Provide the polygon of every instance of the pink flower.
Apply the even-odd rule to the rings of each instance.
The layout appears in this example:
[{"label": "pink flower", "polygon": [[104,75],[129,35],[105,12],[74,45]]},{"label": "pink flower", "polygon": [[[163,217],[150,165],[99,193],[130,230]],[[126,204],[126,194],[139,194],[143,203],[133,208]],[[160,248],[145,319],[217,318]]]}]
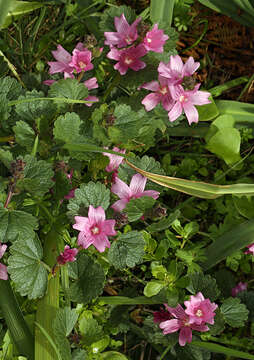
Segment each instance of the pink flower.
[{"label": "pink flower", "polygon": [[[85,81],[84,80],[84,85],[89,89],[87,90],[91,90],[99,87],[98,86],[98,85],[96,77],[94,77],[89,79]],[[99,101],[99,98],[95,96],[91,95],[88,96],[88,97],[83,100],[90,101],[92,101],[89,103],[84,104],[89,107],[93,105],[94,103]]]},{"label": "pink flower", "polygon": [[78,249],[74,248],[71,249],[68,245],[66,245],[63,252],[61,252],[57,259],[58,264],[63,265],[64,265],[68,262],[74,262],[76,260],[75,256],[77,255],[78,251]]},{"label": "pink flower", "polygon": [[146,178],[139,174],[135,174],[132,178],[129,186],[121,180],[118,178],[115,179],[115,183],[112,185],[111,190],[113,193],[119,196],[120,200],[117,201],[111,206],[114,210],[119,212],[123,210],[128,202],[132,199],[136,199],[145,196],[150,196],[155,199],[157,199],[158,198],[160,193],[157,191],[152,190],[148,190],[144,191],[147,179],[148,178]]},{"label": "pink flower", "polygon": [[[103,152],[103,155],[109,157],[110,162],[109,163],[105,169],[108,172],[117,171],[117,170],[119,166],[122,162],[125,159],[121,156],[117,156],[119,155],[112,154],[105,152]],[[118,152],[124,154],[125,154],[126,150],[124,149],[122,149],[122,150],[117,147],[115,147],[114,146],[113,151]],[[106,149],[108,149],[107,146]]]},{"label": "pink flower", "polygon": [[118,32],[104,32],[104,34],[106,38],[105,45],[111,45],[109,46],[115,45],[119,48],[124,47],[130,45],[136,40],[138,36],[137,29],[137,25],[141,20],[141,18],[137,18],[133,23],[132,25],[129,25],[123,13],[120,17],[115,17],[114,19],[115,27],[117,31]]},{"label": "pink flower", "polygon": [[154,322],[155,323],[160,323],[164,321],[168,320],[172,318],[168,311],[160,310],[162,311],[157,311],[153,313],[154,319],[153,318]]},{"label": "pink flower", "polygon": [[163,51],[163,47],[165,43],[169,38],[168,36],[164,34],[163,30],[158,30],[158,24],[155,24],[152,30],[148,32],[147,33],[145,38],[144,39],[143,43],[147,51],[152,51],[160,53],[164,52]]},{"label": "pink flower", "polygon": [[195,324],[193,323],[200,325],[204,323],[214,324],[214,316],[216,315],[214,311],[218,306],[217,304],[213,303],[211,303],[209,299],[205,299],[201,292],[199,292],[196,296],[192,296],[190,297],[190,301],[185,301],[184,303],[186,307],[185,313],[189,316],[189,320],[190,324]]},{"label": "pink flower", "polygon": [[78,238],[78,245],[82,246],[85,250],[92,244],[100,252],[104,252],[106,247],[110,248],[110,243],[107,236],[112,236],[116,235],[116,231],[114,229],[115,224],[115,220],[105,220],[105,213],[104,209],[100,206],[95,208],[90,204],[88,213],[88,217],[75,216],[75,220],[76,222],[73,226],[73,228],[80,231]]},{"label": "pink flower", "polygon": [[171,54],[169,63],[166,64],[162,62],[160,62],[158,69],[159,74],[162,76],[167,78],[169,82],[169,85],[176,85],[182,83],[184,77],[186,76],[190,76],[197,70],[200,65],[199,61],[195,63],[193,57],[189,57],[189,58],[184,65],[181,58],[179,55],[172,55]]},{"label": "pink flower", "polygon": [[239,282],[231,291],[232,297],[236,297],[236,296],[239,292],[246,291],[247,289],[248,284],[247,283]]},{"label": "pink flower", "polygon": [[74,49],[72,58],[69,64],[71,67],[75,68],[76,72],[79,73],[83,71],[87,71],[93,69],[93,64],[91,63],[92,55],[91,51],[84,49],[81,51],[77,49]]},{"label": "pink flower", "polygon": [[51,52],[57,61],[55,62],[47,62],[50,67],[49,73],[52,74],[58,73],[60,72],[64,72],[65,78],[68,77],[73,77],[72,73],[73,69],[69,64],[71,61],[71,56],[61,45],[57,45],[57,50]]},{"label": "pink flower", "polygon": [[251,244],[247,246],[248,250],[243,253],[247,254],[251,254],[254,255],[254,243]]},{"label": "pink flower", "polygon": [[[0,263],[0,279],[3,280],[7,280],[8,278],[7,267],[5,265]],[[0,258],[2,258],[7,248],[7,245],[1,245],[1,242],[0,245]]]},{"label": "pink flower", "polygon": [[176,319],[167,320],[160,323],[159,326],[163,330],[163,334],[167,334],[176,332],[176,331],[180,330],[179,335],[179,342],[180,346],[185,346],[186,342],[191,343],[192,339],[192,330],[196,330],[202,332],[210,331],[209,330],[208,326],[204,324],[200,324],[200,325],[194,323],[190,323],[190,321],[189,317],[185,312],[181,305],[179,304],[176,308],[172,308],[165,304],[166,309],[170,312],[169,313]]},{"label": "pink flower", "polygon": [[207,104],[212,102],[208,99],[211,93],[203,91],[198,91],[200,84],[197,84],[193,90],[184,90],[181,85],[175,86],[170,86],[170,92],[173,99],[175,103],[171,110],[169,111],[168,115],[171,122],[175,121],[182,113],[184,111],[190,126],[192,122],[198,123],[198,112],[194,105],[202,105]]},{"label": "pink flower", "polygon": [[137,47],[133,46],[129,48],[121,50],[117,50],[116,48],[112,47],[110,52],[107,55],[108,58],[111,59],[118,61],[114,66],[114,70],[115,69],[119,71],[121,75],[125,75],[128,69],[129,68],[130,68],[135,71],[138,71],[142,69],[147,65],[139,59],[139,58],[143,56],[148,52],[142,44],[139,44]]},{"label": "pink flower", "polygon": [[161,102],[165,110],[170,111],[174,104],[168,85],[168,83],[167,79],[166,79],[161,76],[159,76],[159,82],[155,81],[143,84],[140,88],[145,88],[145,89],[153,91],[153,93],[148,94],[142,101],[142,103],[145,107],[146,111],[150,111],[151,110],[155,107]]}]

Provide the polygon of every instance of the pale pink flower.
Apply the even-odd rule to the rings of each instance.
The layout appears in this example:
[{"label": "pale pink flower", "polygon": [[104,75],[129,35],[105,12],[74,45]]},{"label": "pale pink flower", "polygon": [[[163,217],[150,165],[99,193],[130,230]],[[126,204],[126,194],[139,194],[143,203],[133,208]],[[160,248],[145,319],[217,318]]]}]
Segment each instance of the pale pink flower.
[{"label": "pale pink flower", "polygon": [[165,43],[169,38],[168,36],[164,34],[163,30],[159,30],[158,28],[158,24],[155,24],[152,30],[148,32],[147,33],[143,41],[143,43],[147,51],[152,51],[160,53],[164,52],[163,51],[163,47]]},{"label": "pale pink flower", "polygon": [[162,62],[160,62],[158,69],[159,74],[162,76],[167,78],[169,82],[169,85],[174,85],[181,84],[185,76],[190,76],[197,70],[200,65],[199,61],[195,63],[193,57],[189,57],[189,58],[184,65],[183,62],[180,56],[178,55],[172,55],[171,54],[169,63],[166,64]]},{"label": "pale pink flower", "polygon": [[74,262],[76,260],[75,256],[77,255],[78,251],[78,249],[76,248],[72,248],[72,249],[67,245],[66,245],[63,252],[61,252],[59,256],[57,258],[57,263],[61,265],[65,265],[68,262]]},{"label": "pale pink flower", "polygon": [[[8,278],[7,267],[3,264],[0,263],[0,279],[3,280],[7,280]],[[3,244],[3,246],[0,242],[0,258],[2,258],[7,248],[7,245]]]},{"label": "pale pink flower", "polygon": [[78,73],[88,71],[92,69],[93,69],[93,64],[91,63],[92,55],[91,51],[84,49],[81,51],[77,49],[74,49],[72,55],[73,53],[71,61],[68,65],[74,68],[75,68],[77,74]]},{"label": "pale pink flower", "polygon": [[76,222],[73,226],[73,228],[80,231],[78,238],[78,245],[79,245],[86,249],[92,244],[99,252],[104,252],[106,247],[110,248],[110,243],[107,236],[113,236],[117,234],[114,228],[115,224],[115,220],[105,220],[105,213],[104,209],[100,206],[95,208],[90,204],[88,213],[88,217],[75,216],[75,220]]},{"label": "pale pink flower", "polygon": [[120,17],[115,17],[114,19],[115,27],[117,31],[118,32],[104,32],[105,38],[106,36],[105,45],[111,45],[109,46],[115,45],[119,48],[124,47],[130,45],[137,39],[138,35],[137,30],[137,26],[141,19],[140,17],[135,20],[132,24],[133,25],[129,25],[123,13]]},{"label": "pale pink flower", "polygon": [[193,90],[184,90],[181,85],[174,86],[170,86],[170,92],[173,99],[175,103],[171,110],[169,111],[168,115],[171,122],[175,121],[184,111],[190,126],[192,122],[198,123],[198,112],[194,105],[202,105],[207,104],[212,102],[208,99],[211,93],[204,91],[198,91],[200,84],[197,84]]},{"label": "pale pink flower", "polygon": [[150,111],[151,110],[155,107],[161,102],[164,109],[168,111],[172,108],[174,104],[168,85],[168,80],[163,77],[159,76],[158,81],[152,81],[148,83],[143,84],[140,88],[142,88],[153,91],[153,93],[148,94],[142,101],[141,103],[145,106],[146,111]]},{"label": "pale pink flower", "polygon": [[142,69],[147,65],[139,59],[141,57],[145,55],[146,55],[147,51],[143,45],[139,44],[137,47],[133,46],[129,48],[121,50],[117,50],[116,48],[112,47],[110,51],[107,55],[108,58],[111,59],[118,61],[114,66],[114,70],[115,69],[119,71],[121,75],[125,75],[128,69],[130,68],[135,71],[138,71]]},{"label": "pale pink flower", "polygon": [[[103,152],[103,155],[108,157],[110,161],[108,165],[106,166],[105,170],[108,172],[117,171],[117,170],[119,166],[122,162],[125,159],[121,156],[120,156],[113,154],[105,152]],[[124,149],[122,149],[122,150],[117,147],[115,147],[114,146],[113,151],[118,152],[124,154],[125,154],[126,150]],[[108,149],[107,146],[106,149]]]},{"label": "pale pink flower", "polygon": [[210,299],[205,299],[201,292],[194,296],[191,296],[189,301],[185,301],[184,303],[186,307],[185,313],[189,316],[189,320],[190,324],[195,324],[193,323],[200,325],[204,323],[214,324],[215,310],[218,306],[217,304],[213,303],[211,303]]},{"label": "pale pink flower", "polygon": [[251,244],[247,246],[248,250],[243,253],[247,254],[251,254],[254,255],[254,243]]},{"label": "pale pink flower", "polygon": [[236,297],[236,296],[239,292],[246,291],[247,289],[248,284],[247,283],[239,282],[231,291],[232,297]]},{"label": "pale pink flower", "polygon": [[190,323],[189,316],[185,312],[180,303],[176,308],[172,308],[165,304],[166,308],[169,312],[175,319],[167,320],[160,323],[159,326],[163,330],[163,334],[167,334],[176,332],[180,329],[179,336],[179,342],[180,346],[185,346],[186,342],[191,343],[192,339],[192,330],[203,332],[209,331],[208,325],[202,324],[199,325],[194,323]]},{"label": "pale pink flower", "polygon": [[113,193],[119,196],[120,200],[117,201],[111,206],[114,210],[119,212],[123,210],[128,202],[132,199],[136,199],[145,196],[149,196],[155,199],[157,199],[158,198],[160,193],[157,191],[152,190],[148,190],[144,191],[147,180],[147,178],[139,174],[135,174],[132,178],[129,186],[121,180],[118,178],[115,179],[115,183],[112,185],[111,190]]}]

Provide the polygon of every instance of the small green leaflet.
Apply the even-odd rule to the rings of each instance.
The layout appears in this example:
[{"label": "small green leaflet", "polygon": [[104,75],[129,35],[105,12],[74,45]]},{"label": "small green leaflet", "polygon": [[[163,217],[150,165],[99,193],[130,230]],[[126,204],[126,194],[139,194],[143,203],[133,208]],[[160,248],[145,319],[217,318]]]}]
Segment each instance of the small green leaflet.
[{"label": "small green leaflet", "polygon": [[126,356],[118,352],[114,351],[107,351],[109,352],[105,352],[101,354],[103,360],[128,360]]},{"label": "small green leaflet", "polygon": [[52,84],[49,91],[49,97],[56,98],[64,98],[76,100],[84,100],[88,95],[88,90],[84,84],[79,83],[77,79],[72,79],[68,78],[66,79],[62,79]]},{"label": "small green leaflet", "polygon": [[126,212],[128,216],[128,220],[131,222],[141,219],[139,218],[144,214],[146,210],[151,208],[154,205],[155,201],[152,197],[146,196],[143,197],[135,199],[131,199],[127,204],[124,210],[124,212]]},{"label": "small green leaflet", "polygon": [[36,234],[33,238],[23,239],[20,241],[16,241],[10,248],[10,254],[8,261],[8,271],[10,275],[12,280],[15,284],[17,291],[23,296],[29,295],[28,296],[29,299],[35,299],[43,296],[47,288],[48,276],[45,266],[41,262],[43,252],[40,241]]},{"label": "small green leaflet", "polygon": [[77,302],[86,304],[97,297],[102,293],[104,287],[105,277],[104,271],[99,263],[94,262],[94,260],[83,252],[78,254],[76,262],[69,263],[69,274],[74,280],[70,287],[69,291],[71,300]]},{"label": "small green leaflet", "polygon": [[0,81],[0,95],[2,95],[4,94],[8,100],[12,100],[17,99],[18,96],[22,94],[20,93],[23,91],[22,87],[19,82],[15,79],[11,77],[7,76],[8,77],[1,78]]},{"label": "small green leaflet", "polygon": [[83,340],[86,345],[90,345],[95,342],[102,338],[103,334],[102,330],[102,326],[99,325],[96,319],[89,317],[84,316],[80,321],[79,323],[79,327],[80,333],[84,336]]},{"label": "small green leaflet", "polygon": [[248,318],[248,316],[249,312],[244,304],[241,304],[240,299],[230,297],[224,301],[220,308],[222,314],[226,323],[232,327],[240,327],[244,326],[245,322]]},{"label": "small green leaflet", "polygon": [[179,218],[181,213],[179,212],[181,211],[177,210],[176,211],[168,216],[169,217],[164,218],[161,220],[148,226],[146,229],[149,233],[157,232],[162,231],[167,229],[172,225],[175,220]]},{"label": "small green leaflet", "polygon": [[121,234],[116,241],[114,241],[109,250],[108,255],[108,259],[111,264],[117,269],[123,269],[127,267],[133,267],[137,264],[141,262],[144,254],[144,250],[145,242],[143,236],[140,232],[136,231],[132,231],[125,234]]},{"label": "small green leaflet", "polygon": [[10,242],[14,242],[15,240],[19,240],[22,242],[28,239],[34,238],[35,233],[34,232],[38,227],[38,223],[36,218],[32,215],[28,213],[22,211],[16,210],[10,211],[6,209],[2,208],[0,211],[0,243]]},{"label": "small green leaflet", "polygon": [[14,127],[13,125],[13,130],[15,135],[15,139],[18,144],[26,148],[28,150],[26,151],[31,151],[32,148],[34,143],[35,135],[34,131],[33,130],[26,122],[22,121],[18,121]]},{"label": "small green leaflet", "polygon": [[13,162],[13,157],[12,153],[8,150],[0,149],[0,162],[2,162],[9,170],[10,168],[12,160]]}]

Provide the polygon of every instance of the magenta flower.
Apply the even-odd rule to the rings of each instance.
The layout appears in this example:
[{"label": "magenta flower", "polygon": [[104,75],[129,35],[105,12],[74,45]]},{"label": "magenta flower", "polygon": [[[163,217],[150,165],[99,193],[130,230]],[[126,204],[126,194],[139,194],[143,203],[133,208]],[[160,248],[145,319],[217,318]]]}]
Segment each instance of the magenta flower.
[{"label": "magenta flower", "polygon": [[72,249],[67,245],[66,245],[63,252],[61,252],[59,256],[57,258],[57,263],[61,265],[65,265],[68,262],[74,262],[76,260],[75,256],[77,255],[78,251],[78,249],[76,248],[72,248]]},{"label": "magenta flower", "polygon": [[184,65],[181,58],[179,55],[172,55],[171,54],[169,63],[166,64],[162,62],[160,62],[158,69],[159,74],[164,77],[168,79],[169,83],[169,85],[174,85],[181,84],[185,76],[190,76],[197,70],[200,65],[199,61],[195,63],[193,57],[189,57],[189,58]]},{"label": "magenta flower", "polygon": [[236,297],[236,296],[239,292],[246,291],[247,289],[248,284],[247,283],[239,282],[231,291],[232,297]]},{"label": "magenta flower", "polygon": [[115,220],[105,220],[105,213],[104,209],[100,206],[95,208],[90,204],[88,213],[88,217],[75,216],[75,220],[76,222],[73,226],[73,228],[80,231],[78,238],[78,245],[82,246],[85,250],[92,244],[100,252],[104,252],[106,247],[110,248],[110,243],[107,236],[112,236],[116,235],[116,231],[114,229],[115,224]]},{"label": "magenta flower", "polygon": [[147,51],[152,51],[160,53],[164,52],[163,51],[163,47],[165,43],[169,38],[168,36],[164,34],[163,30],[158,30],[158,24],[155,24],[152,30],[148,32],[147,33],[143,41],[143,43]]},{"label": "magenta flower", "polygon": [[130,68],[135,71],[138,71],[142,69],[147,65],[139,59],[143,56],[148,52],[142,44],[139,44],[137,47],[133,46],[129,48],[121,50],[117,50],[116,48],[112,47],[110,52],[107,55],[108,58],[111,59],[118,61],[114,66],[114,70],[115,69],[119,71],[121,75],[125,75],[128,69],[129,68]]},{"label": "magenta flower", "polygon": [[[5,265],[0,263],[0,279],[3,280],[7,280],[8,278],[7,267]],[[7,248],[7,245],[3,244],[3,246],[0,242],[0,259],[2,258]]]},{"label": "magenta flower", "polygon": [[254,243],[251,244],[247,246],[248,250],[243,253],[247,254],[251,254],[254,255]]},{"label": "magenta flower", "polygon": [[156,311],[153,313],[154,319],[153,318],[154,322],[155,323],[160,323],[167,320],[171,319],[172,317],[168,311],[160,310],[161,311]]},{"label": "magenta flower", "polygon": [[115,27],[117,31],[118,32],[104,32],[104,34],[106,38],[105,45],[116,45],[118,48],[125,47],[132,44],[137,38],[138,37],[137,28],[138,23],[141,21],[141,18],[137,18],[133,23],[132,25],[129,25],[123,13],[120,17],[115,17],[114,19]]},{"label": "magenta flower", "polygon": [[170,86],[170,92],[173,99],[175,103],[171,110],[169,111],[168,115],[171,122],[175,121],[182,113],[184,111],[190,126],[192,122],[198,123],[198,112],[194,105],[202,105],[207,104],[212,102],[208,99],[211,93],[203,91],[198,91],[200,84],[197,84],[193,90],[184,90],[181,85],[174,86]]},{"label": "magenta flower", "polygon": [[143,84],[140,88],[145,88],[145,89],[153,91],[153,93],[148,94],[142,101],[142,103],[145,107],[146,111],[150,111],[151,110],[155,107],[161,102],[165,110],[170,111],[174,104],[168,85],[168,80],[161,76],[160,75],[158,81],[154,81],[147,83]]},{"label": "magenta flower", "polygon": [[119,196],[120,200],[116,201],[111,207],[116,211],[119,212],[123,210],[128,202],[132,199],[136,199],[145,196],[149,196],[155,199],[157,199],[158,198],[160,193],[157,191],[152,190],[148,190],[144,191],[147,180],[148,179],[139,174],[135,174],[132,178],[129,186],[121,180],[118,178],[115,179],[115,183],[112,185],[111,190],[113,193]]},{"label": "magenta flower", "polygon": [[211,303],[209,299],[205,299],[201,292],[199,292],[196,296],[192,296],[190,297],[190,301],[185,301],[184,303],[186,307],[185,313],[190,316],[189,317],[189,323],[191,324],[195,324],[193,323],[200,325],[204,323],[214,324],[214,316],[216,315],[214,311],[218,306],[217,304],[213,303]]},{"label": "magenta flower", "polygon": [[165,304],[166,309],[170,312],[169,313],[176,319],[167,320],[160,323],[159,326],[163,330],[163,334],[167,334],[176,332],[176,331],[180,330],[179,335],[179,342],[180,346],[185,346],[186,342],[191,343],[192,339],[192,330],[196,330],[202,332],[210,331],[209,330],[208,326],[204,324],[200,324],[200,325],[194,323],[190,323],[190,321],[189,317],[185,312],[181,305],[179,304],[176,308],[172,308]]},{"label": "magenta flower", "polygon": [[76,72],[79,73],[83,71],[87,71],[93,69],[93,64],[91,63],[92,55],[91,51],[84,49],[81,51],[77,49],[75,49],[73,50],[73,54],[70,64],[69,62],[69,66],[73,66],[71,67],[75,68]]},{"label": "magenta flower", "polygon": [[[106,153],[108,152],[103,152],[103,155],[108,157],[110,161],[106,168],[104,169],[108,172],[117,171],[117,170],[119,166],[122,162],[125,159],[122,157],[114,154]],[[118,152],[124,154],[125,154],[126,150],[124,149],[122,149],[122,150],[117,147],[115,147],[114,146],[113,151]],[[107,146],[106,149],[108,149]]]}]

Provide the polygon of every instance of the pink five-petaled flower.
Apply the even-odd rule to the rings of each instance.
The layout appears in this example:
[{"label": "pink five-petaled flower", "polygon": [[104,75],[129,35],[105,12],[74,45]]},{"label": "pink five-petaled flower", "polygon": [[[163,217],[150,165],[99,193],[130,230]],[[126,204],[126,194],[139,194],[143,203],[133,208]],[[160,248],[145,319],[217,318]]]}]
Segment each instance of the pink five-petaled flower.
[{"label": "pink five-petaled flower", "polygon": [[159,30],[158,28],[158,24],[155,24],[152,30],[148,32],[147,33],[143,41],[143,43],[147,51],[152,51],[160,53],[164,52],[163,51],[163,47],[165,43],[169,38],[168,36],[164,34],[163,30]]},{"label": "pink five-petaled flower", "polygon": [[119,196],[120,200],[116,201],[111,207],[116,211],[119,212],[123,210],[128,202],[132,199],[136,199],[145,196],[149,196],[155,199],[157,199],[158,198],[160,193],[157,191],[152,190],[148,190],[144,191],[147,180],[147,178],[139,174],[135,174],[132,178],[129,186],[121,180],[118,178],[115,179],[115,183],[112,185],[111,190],[113,193]]},{"label": "pink five-petaled flower", "polygon": [[91,63],[92,55],[91,51],[84,49],[81,51],[77,49],[74,49],[71,61],[69,64],[70,67],[71,65],[74,69],[75,67],[76,72],[79,73],[83,71],[85,72],[86,71],[93,69],[93,64]]},{"label": "pink five-petaled flower", "polygon": [[148,94],[142,101],[142,103],[145,107],[146,111],[150,111],[151,110],[155,107],[161,102],[165,110],[170,111],[174,104],[174,102],[172,99],[170,91],[168,85],[168,80],[163,77],[159,76],[158,81],[152,81],[148,83],[143,84],[143,85],[139,87],[142,88],[153,91],[153,93]]},{"label": "pink five-petaled flower", "polygon": [[88,213],[88,217],[75,216],[75,220],[76,222],[73,226],[73,228],[80,231],[78,238],[78,245],[82,246],[85,250],[92,244],[100,252],[104,252],[106,247],[110,248],[110,243],[107,236],[112,236],[116,235],[116,231],[114,229],[115,224],[115,220],[105,220],[105,213],[104,209],[100,206],[95,208],[90,204]]},{"label": "pink five-petaled flower", "polygon": [[186,342],[191,343],[192,339],[192,330],[203,332],[209,331],[209,330],[208,326],[204,324],[200,324],[200,325],[194,323],[190,323],[189,318],[180,304],[175,308],[171,308],[166,303],[165,306],[166,308],[169,312],[175,319],[167,320],[160,323],[159,326],[163,330],[163,334],[167,334],[176,332],[176,331],[180,330],[179,337],[179,342],[180,346],[185,346]]},{"label": "pink five-petaled flower", "polygon": [[205,299],[201,292],[194,296],[191,296],[189,301],[185,301],[184,303],[186,307],[185,313],[189,316],[189,321],[192,325],[194,323],[200,325],[204,323],[214,324],[215,310],[218,306],[217,304],[213,303],[211,303],[210,299]]},{"label": "pink five-petaled flower", "polygon": [[239,292],[246,291],[247,289],[248,284],[247,283],[239,282],[231,291],[232,297],[236,297],[236,296]]},{"label": "pink five-petaled flower", "polygon": [[104,32],[105,38],[106,36],[105,45],[116,45],[118,48],[125,47],[132,44],[137,38],[138,37],[137,28],[138,23],[141,21],[141,18],[137,18],[132,24],[133,25],[129,25],[123,13],[120,17],[115,17],[114,19],[115,27],[117,31],[118,32]]},{"label": "pink five-petaled flower", "polygon": [[247,246],[248,250],[243,253],[247,254],[251,254],[254,255],[254,243],[251,244]]},{"label": "pink five-petaled flower", "polygon": [[[108,172],[117,171],[117,170],[119,166],[122,162],[125,159],[121,156],[120,156],[113,154],[105,152],[103,152],[103,155],[108,157],[110,161],[106,168],[104,169]],[[114,146],[113,151],[118,152],[124,154],[125,154],[126,150],[124,149],[122,149],[122,150],[117,147],[115,147]],[[107,146],[106,149],[108,149]]]},{"label": "pink five-petaled flower", "polygon": [[[3,280],[7,280],[8,278],[7,267],[3,264],[0,263],[0,279]],[[7,248],[7,245],[2,245],[0,242],[0,258],[2,258]]]},{"label": "pink five-petaled flower", "polygon": [[61,252],[59,256],[57,258],[57,263],[61,265],[65,265],[68,262],[74,262],[76,260],[75,256],[77,255],[78,251],[78,249],[76,248],[72,248],[72,249],[67,245],[66,245],[63,252]]},{"label": "pink five-petaled flower", "polygon": [[160,62],[158,69],[159,74],[162,76],[167,78],[169,82],[169,85],[176,85],[182,83],[184,77],[186,76],[190,76],[197,70],[200,65],[199,61],[195,63],[193,57],[189,57],[189,58],[184,65],[181,58],[179,55],[173,55],[171,56],[170,57],[170,61],[166,64],[162,62]]},{"label": "pink five-petaled flower", "polygon": [[117,50],[116,48],[112,47],[110,52],[107,55],[108,58],[111,59],[118,61],[114,66],[114,69],[118,70],[121,75],[125,75],[128,69],[129,68],[130,68],[135,71],[138,71],[142,69],[147,65],[139,59],[147,53],[147,51],[143,45],[144,44],[139,44],[137,47],[133,46],[129,48],[121,50]]},{"label": "pink five-petaled flower", "polygon": [[173,99],[175,103],[171,110],[169,111],[168,115],[171,122],[175,121],[182,113],[184,111],[190,126],[192,122],[198,123],[198,112],[194,105],[202,105],[207,104],[212,102],[208,99],[211,93],[204,91],[198,91],[200,84],[197,84],[193,90],[184,90],[181,85],[174,86],[170,86],[170,92]]}]

